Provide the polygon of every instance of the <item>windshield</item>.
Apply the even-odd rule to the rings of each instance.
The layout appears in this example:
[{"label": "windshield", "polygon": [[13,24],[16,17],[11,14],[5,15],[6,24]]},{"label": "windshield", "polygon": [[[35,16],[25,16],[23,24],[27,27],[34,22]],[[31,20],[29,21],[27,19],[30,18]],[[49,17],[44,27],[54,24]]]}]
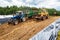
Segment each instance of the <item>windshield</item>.
[{"label": "windshield", "polygon": [[22,12],[15,12],[17,13],[13,14],[13,16],[17,16],[22,15]]},{"label": "windshield", "polygon": [[19,15],[18,11],[17,13],[16,11],[16,15]]},{"label": "windshield", "polygon": [[49,31],[55,27],[52,25],[50,26],[43,31]]}]

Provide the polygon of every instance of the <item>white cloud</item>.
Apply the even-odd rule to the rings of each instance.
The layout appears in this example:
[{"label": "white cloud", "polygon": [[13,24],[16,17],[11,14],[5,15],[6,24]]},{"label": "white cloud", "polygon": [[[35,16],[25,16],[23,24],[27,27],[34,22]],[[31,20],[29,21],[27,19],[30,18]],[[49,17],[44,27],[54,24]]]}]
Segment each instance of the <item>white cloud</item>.
[{"label": "white cloud", "polygon": [[30,3],[31,2],[33,1],[31,0],[26,0],[26,2]]},{"label": "white cloud", "polygon": [[58,6],[60,6],[60,2],[59,2],[56,0],[46,0],[42,2],[37,5],[37,7],[44,7],[49,8],[53,8],[57,9]]},{"label": "white cloud", "polygon": [[56,8],[60,6],[60,4],[59,0],[13,0],[10,2],[9,3],[10,0],[9,1],[5,0],[0,0],[0,6],[4,6],[2,7],[6,6],[10,6],[14,5],[21,6],[27,6],[40,8],[42,7],[51,8]]},{"label": "white cloud", "polygon": [[4,7],[5,6],[9,6],[7,5],[11,6],[12,5],[8,2],[3,0],[0,0],[0,6]]}]

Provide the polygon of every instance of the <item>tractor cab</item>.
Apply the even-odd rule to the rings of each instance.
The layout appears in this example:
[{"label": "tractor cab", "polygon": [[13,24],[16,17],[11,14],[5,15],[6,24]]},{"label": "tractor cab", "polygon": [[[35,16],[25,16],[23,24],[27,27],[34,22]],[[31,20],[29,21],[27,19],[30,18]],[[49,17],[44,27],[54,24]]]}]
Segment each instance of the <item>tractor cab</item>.
[{"label": "tractor cab", "polygon": [[20,15],[24,13],[22,11],[18,11],[17,10],[16,15]]},{"label": "tractor cab", "polygon": [[17,11],[13,16],[12,18],[15,19],[22,19],[24,17],[24,13],[21,11]]}]

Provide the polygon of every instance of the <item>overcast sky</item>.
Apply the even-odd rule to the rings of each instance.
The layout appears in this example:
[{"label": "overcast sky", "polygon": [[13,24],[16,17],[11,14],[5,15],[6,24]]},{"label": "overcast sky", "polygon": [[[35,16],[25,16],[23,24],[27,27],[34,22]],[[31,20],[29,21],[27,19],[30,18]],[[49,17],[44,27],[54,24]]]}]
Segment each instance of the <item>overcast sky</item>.
[{"label": "overcast sky", "polygon": [[0,0],[0,6],[5,7],[7,6],[11,6],[15,5],[19,7],[20,6],[27,6],[32,7],[43,8],[41,7],[50,8],[54,8],[60,10],[60,0]]}]

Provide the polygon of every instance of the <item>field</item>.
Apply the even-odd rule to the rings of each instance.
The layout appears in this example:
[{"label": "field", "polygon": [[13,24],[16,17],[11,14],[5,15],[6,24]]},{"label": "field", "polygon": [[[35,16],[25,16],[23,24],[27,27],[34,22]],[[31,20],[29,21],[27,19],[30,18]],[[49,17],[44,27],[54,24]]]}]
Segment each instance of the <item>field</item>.
[{"label": "field", "polygon": [[58,15],[58,17],[50,16],[49,19],[47,19],[43,21],[37,21],[32,19],[30,20],[25,21],[27,22],[23,22],[19,24],[14,26],[15,25],[8,25],[7,23],[0,25],[0,40],[27,40],[40,31],[44,29],[42,28],[44,28],[53,22],[57,19],[60,18]]}]

